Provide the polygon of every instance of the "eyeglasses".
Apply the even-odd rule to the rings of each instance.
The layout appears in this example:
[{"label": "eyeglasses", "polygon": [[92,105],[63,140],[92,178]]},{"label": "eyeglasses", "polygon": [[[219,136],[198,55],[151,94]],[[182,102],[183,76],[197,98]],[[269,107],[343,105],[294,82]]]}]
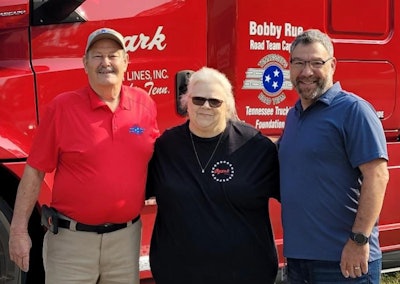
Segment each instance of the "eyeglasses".
[{"label": "eyeglasses", "polygon": [[210,107],[215,108],[217,108],[221,106],[223,102],[222,100],[217,99],[213,98],[209,98],[199,97],[195,96],[197,97],[192,97],[192,103],[195,105],[199,106],[203,106],[207,100],[208,102]]},{"label": "eyeglasses", "polygon": [[311,68],[314,69],[318,69],[322,68],[324,64],[328,62],[330,60],[334,58],[332,57],[331,57],[326,60],[311,60],[309,61],[297,59],[291,59],[290,62],[292,67],[301,70],[299,69],[304,69],[307,64],[308,63],[309,63]]}]

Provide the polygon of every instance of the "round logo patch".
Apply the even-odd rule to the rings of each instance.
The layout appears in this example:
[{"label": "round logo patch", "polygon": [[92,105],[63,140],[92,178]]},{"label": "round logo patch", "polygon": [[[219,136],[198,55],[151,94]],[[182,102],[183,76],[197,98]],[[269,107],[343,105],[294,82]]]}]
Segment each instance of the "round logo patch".
[{"label": "round logo patch", "polygon": [[219,161],[212,166],[211,172],[213,179],[218,182],[226,182],[231,181],[234,175],[234,168],[232,164],[227,161]]}]

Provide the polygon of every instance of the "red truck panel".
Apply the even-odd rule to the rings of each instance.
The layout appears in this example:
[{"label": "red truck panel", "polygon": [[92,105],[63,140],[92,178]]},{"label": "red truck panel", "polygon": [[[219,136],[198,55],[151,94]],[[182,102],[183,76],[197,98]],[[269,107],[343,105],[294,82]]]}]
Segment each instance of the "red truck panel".
[{"label": "red truck panel", "polygon": [[[396,203],[399,199],[400,167],[399,131],[400,125],[400,107],[397,103],[400,61],[398,50],[400,43],[400,21],[394,21],[400,17],[397,0],[364,0],[360,6],[360,0],[315,0],[311,1],[233,0],[114,0],[67,1],[76,6],[68,19],[55,19],[36,13],[39,6],[52,1],[24,0],[2,0],[0,6],[0,126],[0,179],[5,186],[0,196],[12,206],[17,184],[38,122],[48,102],[60,93],[87,84],[82,65],[82,59],[87,37],[95,29],[105,26],[119,30],[124,36],[131,62],[125,75],[125,84],[139,86],[147,90],[157,104],[159,125],[161,130],[183,122],[184,118],[177,113],[175,75],[182,70],[196,70],[205,65],[216,68],[227,74],[233,84],[239,117],[275,140],[281,134],[288,109],[299,99],[289,80],[289,52],[291,40],[305,29],[316,28],[328,33],[335,42],[335,55],[338,61],[335,79],[340,81],[343,87],[365,98],[374,105],[386,131],[390,159],[389,164],[391,176],[380,220],[381,245],[384,252],[400,251],[400,211]],[[142,216],[144,224],[141,265],[143,279],[151,276],[147,259],[156,205],[145,206]],[[270,208],[281,266],[284,266],[282,233],[279,202],[271,201]],[[47,174],[38,205],[48,203],[51,195],[52,176]],[[63,9],[59,5],[55,14]]]}]

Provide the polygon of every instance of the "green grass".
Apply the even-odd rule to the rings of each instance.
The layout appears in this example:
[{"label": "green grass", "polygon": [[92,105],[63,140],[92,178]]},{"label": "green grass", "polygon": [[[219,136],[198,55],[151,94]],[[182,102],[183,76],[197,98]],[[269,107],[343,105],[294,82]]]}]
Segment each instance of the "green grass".
[{"label": "green grass", "polygon": [[399,284],[400,282],[400,272],[395,272],[397,273],[393,273],[383,274],[382,277],[382,284]]}]

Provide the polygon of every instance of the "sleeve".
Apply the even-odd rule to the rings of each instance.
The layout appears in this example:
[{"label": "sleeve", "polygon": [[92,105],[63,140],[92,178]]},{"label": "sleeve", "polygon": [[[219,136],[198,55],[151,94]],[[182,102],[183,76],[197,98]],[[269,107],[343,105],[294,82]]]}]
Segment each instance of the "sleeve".
[{"label": "sleeve", "polygon": [[158,143],[159,139],[157,139],[155,143],[155,145],[153,155],[149,162],[148,166],[148,170],[146,186],[146,194],[145,198],[148,199],[154,197],[155,197],[155,190],[156,168],[156,161],[158,157]]},{"label": "sleeve", "polygon": [[280,203],[280,187],[279,168],[279,164],[277,148],[276,144],[275,144],[271,141],[269,141],[269,149],[268,153],[269,159],[266,159],[269,161],[268,164],[269,171],[268,172],[267,177],[269,181],[270,187],[270,195],[271,197],[277,199]]},{"label": "sleeve", "polygon": [[363,100],[359,100],[353,104],[347,113],[344,126],[344,141],[347,154],[352,165],[355,168],[364,163],[381,158],[388,160],[388,157],[386,141],[382,125],[373,107],[367,102]]},{"label": "sleeve", "polygon": [[250,159],[249,163],[253,166],[251,176],[249,179],[254,178],[258,188],[262,188],[264,193],[264,197],[277,199],[280,202],[280,187],[279,170],[278,153],[276,145],[270,139],[259,132],[252,140],[256,143],[248,143],[246,150],[246,160]]},{"label": "sleeve", "polygon": [[41,120],[33,141],[29,156],[27,162],[30,166],[41,171],[48,172],[52,172],[56,168],[58,160],[59,147],[58,142],[57,124],[58,122],[56,105],[54,103],[49,105]]},{"label": "sleeve", "polygon": [[160,136],[160,132],[158,127],[157,118],[157,109],[156,104],[153,99],[150,98],[151,102],[152,110],[152,119],[153,117],[152,126],[152,134],[151,134],[154,139],[156,139]]}]

